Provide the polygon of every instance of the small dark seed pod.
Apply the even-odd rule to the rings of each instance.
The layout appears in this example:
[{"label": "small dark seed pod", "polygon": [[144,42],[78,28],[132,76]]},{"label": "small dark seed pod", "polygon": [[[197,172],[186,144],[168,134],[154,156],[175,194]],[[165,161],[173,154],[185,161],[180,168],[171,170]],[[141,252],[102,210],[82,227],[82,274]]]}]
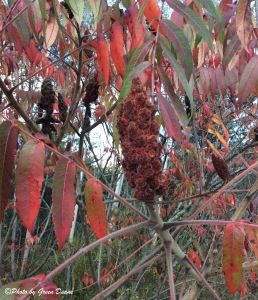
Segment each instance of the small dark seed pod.
[{"label": "small dark seed pod", "polygon": [[230,175],[229,172],[228,167],[226,163],[222,158],[218,157],[213,154],[212,155],[212,162],[215,170],[221,179],[225,181],[226,180],[228,179]]}]

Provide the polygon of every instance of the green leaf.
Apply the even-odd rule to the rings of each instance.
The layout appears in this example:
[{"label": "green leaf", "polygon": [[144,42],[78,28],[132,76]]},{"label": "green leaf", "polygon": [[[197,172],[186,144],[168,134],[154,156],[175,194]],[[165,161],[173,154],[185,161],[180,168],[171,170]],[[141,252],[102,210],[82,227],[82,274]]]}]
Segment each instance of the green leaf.
[{"label": "green leaf", "polygon": [[43,20],[47,20],[47,16],[46,5],[46,0],[39,0],[39,5],[41,13]]},{"label": "green leaf", "polygon": [[[66,0],[66,2],[74,14],[74,16],[78,23],[80,25],[83,19],[84,8],[85,2],[84,0],[75,0],[77,1]],[[96,2],[98,1],[93,1]]]},{"label": "green leaf", "polygon": [[216,8],[213,1],[211,0],[195,0],[195,1],[200,3],[207,11],[209,14],[215,18],[219,26],[220,29],[222,25],[222,17],[218,10]]},{"label": "green leaf", "polygon": [[172,44],[181,63],[185,71],[188,80],[190,79],[192,72],[193,65],[191,49],[187,39],[186,38],[182,30],[175,25],[174,23],[169,20],[165,21],[161,20],[160,25],[166,34],[166,35],[172,43]]},{"label": "green leaf", "polygon": [[140,63],[140,61],[147,50],[149,50],[153,43],[153,39],[144,44],[142,47],[138,48],[138,47],[133,50],[130,57],[127,68],[126,69],[125,75],[120,93],[118,100],[119,101],[121,101],[126,98],[130,91],[132,83],[132,79],[139,74],[139,69],[143,66],[147,67],[144,64],[137,68],[135,66]]},{"label": "green leaf", "polygon": [[125,8],[129,8],[131,4],[130,0],[123,0],[121,1],[123,5]]},{"label": "green leaf", "polygon": [[164,53],[171,65],[175,71],[178,77],[181,82],[188,97],[192,106],[192,109],[194,109],[193,94],[193,88],[189,83],[187,79],[184,71],[182,67],[178,64],[176,60],[172,54],[164,38],[160,36],[159,42],[164,52]]},{"label": "green leaf", "polygon": [[195,13],[190,7],[186,6],[182,3],[177,0],[166,0],[169,6],[177,12],[188,20],[196,30],[208,43],[210,47],[210,49],[213,49],[213,44],[210,33],[206,27],[205,23],[202,21],[200,17],[195,14]]},{"label": "green leaf", "polygon": [[151,63],[149,61],[145,61],[141,63],[136,66],[133,73],[133,78],[140,76],[143,72],[144,70],[151,66]]},{"label": "green leaf", "polygon": [[[102,16],[103,11],[102,10],[101,0],[89,0],[87,1],[90,6],[92,10],[92,12],[94,16],[94,23],[95,29]],[[75,2],[77,1],[72,1]]]}]

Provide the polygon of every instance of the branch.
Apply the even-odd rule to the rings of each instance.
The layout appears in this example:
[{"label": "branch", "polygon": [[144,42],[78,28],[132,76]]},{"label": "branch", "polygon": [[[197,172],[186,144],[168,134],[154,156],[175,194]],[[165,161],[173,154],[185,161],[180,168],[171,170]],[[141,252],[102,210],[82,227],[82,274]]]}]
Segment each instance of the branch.
[{"label": "branch", "polygon": [[[33,287],[34,290],[38,288],[39,286],[48,281],[51,281],[53,277],[54,277],[66,268],[70,266],[72,264],[81,256],[87,253],[95,248],[102,243],[103,243],[110,239],[114,239],[115,238],[129,233],[152,225],[152,222],[149,220],[143,222],[126,227],[119,230],[111,233],[105,236],[82,248],[73,255],[66,260],[48,274],[46,276],[42,281],[38,282],[38,284]],[[30,295],[25,295],[19,300],[25,300]]]},{"label": "branch", "polygon": [[166,256],[166,260],[168,275],[169,279],[170,297],[171,300],[175,300],[176,298],[175,292],[174,277],[173,272],[172,257],[171,252],[172,248],[171,247],[171,243],[165,243],[164,245]]},{"label": "branch", "polygon": [[9,90],[1,79],[0,77],[0,87],[4,93],[11,106],[17,111],[24,120],[30,129],[35,133],[39,131],[36,125],[28,116],[24,111],[20,105],[15,99],[12,93],[12,90],[14,89]]},{"label": "branch", "polygon": [[138,264],[130,271],[125,275],[121,277],[115,282],[107,288],[99,293],[93,298],[91,299],[94,300],[107,299],[108,295],[109,296],[123,284],[128,278],[137,273],[138,273],[145,268],[149,266],[162,257],[162,254],[158,255],[160,256],[156,256],[151,259],[143,264],[139,265]]},{"label": "branch", "polygon": [[[195,219],[206,207],[210,205],[210,203],[216,199],[225,191],[231,186],[238,181],[243,177],[249,173],[249,172],[258,167],[258,162],[256,162],[251,165],[245,170],[235,177],[221,188],[218,192],[214,194],[211,198],[196,209],[196,211],[187,219]],[[176,232],[172,233],[175,234],[179,232],[180,228],[177,228]]]},{"label": "branch", "polygon": [[152,206],[148,208],[151,216],[151,220],[157,225],[153,227],[159,235],[162,240],[164,244],[167,243],[171,243],[171,248],[173,252],[182,263],[187,267],[198,282],[202,282],[208,289],[214,297],[216,300],[220,299],[216,292],[211,286],[200,272],[181,249],[177,243],[172,237],[169,231],[170,230],[164,230],[164,224],[160,216],[157,212],[154,206]]},{"label": "branch", "polygon": [[92,250],[102,243],[110,239],[114,239],[115,238],[129,233],[151,225],[153,223],[149,220],[136,224],[132,225],[111,233],[105,236],[82,248],[72,256],[65,261],[60,265],[49,273],[45,278],[44,281],[46,281],[50,280],[59,273],[67,267],[72,264],[81,256]]},{"label": "branch", "polygon": [[104,114],[93,124],[87,127],[85,130],[86,133],[89,132],[100,124],[107,119],[105,118],[110,115],[117,106],[118,105],[118,101],[114,103],[108,111]]},{"label": "branch", "polygon": [[246,227],[257,228],[258,230],[258,224],[252,223],[246,223],[243,221],[233,221],[235,220],[230,221],[222,220],[187,220],[185,221],[180,221],[166,222],[165,221],[163,226],[164,230],[171,229],[169,228],[180,226],[184,226],[201,225],[220,226],[224,226],[230,224],[241,225]]}]

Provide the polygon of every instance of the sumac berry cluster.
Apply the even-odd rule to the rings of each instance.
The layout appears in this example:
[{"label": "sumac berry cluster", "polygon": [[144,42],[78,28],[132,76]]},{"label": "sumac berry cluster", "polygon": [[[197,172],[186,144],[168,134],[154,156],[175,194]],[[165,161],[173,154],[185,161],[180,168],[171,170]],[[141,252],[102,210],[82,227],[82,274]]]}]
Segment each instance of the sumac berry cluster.
[{"label": "sumac berry cluster", "polygon": [[162,174],[162,165],[160,155],[161,155],[162,147],[158,140],[159,127],[155,119],[155,107],[148,99],[146,92],[139,79],[133,79],[132,88],[128,97],[121,105],[118,113],[117,124],[120,137],[122,150],[124,158],[122,163],[128,183],[135,191],[135,198],[148,204],[155,204],[155,196],[165,194],[167,185]]},{"label": "sumac berry cluster", "polygon": [[83,99],[83,102],[86,108],[86,113],[84,123],[84,127],[86,127],[90,125],[91,109],[90,105],[92,104],[90,103],[96,103],[99,95],[99,85],[96,77],[93,77],[89,82],[86,87],[86,91],[85,96]]},{"label": "sumac berry cluster", "polygon": [[[49,77],[43,81],[41,88],[41,96],[40,100],[38,104],[38,115],[39,119],[35,122],[38,124],[42,124],[42,133],[47,134],[52,138],[52,132],[55,132],[56,130],[53,124],[63,122],[65,122],[67,115],[67,106],[63,99],[62,95],[60,93],[56,94],[54,90],[52,81]],[[58,100],[59,116],[60,120],[52,117],[53,110],[54,108],[54,103]],[[45,110],[45,113],[43,117],[43,114],[43,110]]]}]

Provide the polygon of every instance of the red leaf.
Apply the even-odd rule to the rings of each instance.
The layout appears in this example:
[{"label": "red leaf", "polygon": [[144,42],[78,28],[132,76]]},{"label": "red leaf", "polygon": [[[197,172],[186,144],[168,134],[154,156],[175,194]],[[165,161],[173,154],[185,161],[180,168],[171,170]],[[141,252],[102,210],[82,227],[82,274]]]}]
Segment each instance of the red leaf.
[{"label": "red leaf", "polygon": [[58,76],[57,77],[59,83],[61,87],[64,87],[65,83],[65,75],[64,70],[60,69],[58,69],[57,72],[56,72]]},{"label": "red leaf", "polygon": [[[0,299],[10,299],[15,300],[19,299],[23,296],[29,295],[31,290],[35,291],[35,298],[42,300],[55,300],[59,299],[59,293],[57,293],[57,286],[49,280],[45,281],[45,276],[44,274],[40,274],[38,275],[33,277],[18,281],[9,283],[9,284],[3,286],[0,290]],[[11,296],[7,296],[6,291],[8,290],[12,290],[21,291],[19,292],[25,291],[24,294],[20,293],[14,293],[9,295]],[[27,296],[26,299],[28,298]]]},{"label": "red leaf", "polygon": [[123,34],[123,30],[121,25],[116,21],[117,22],[114,22],[111,28],[111,33],[110,50],[112,59],[116,68],[118,72],[123,78],[125,70],[124,56],[125,52],[124,49]]},{"label": "red leaf", "polygon": [[193,63],[191,50],[188,41],[184,35],[183,31],[178,28],[174,23],[168,20],[164,21],[165,20],[161,20],[160,23],[160,27],[164,32],[173,45],[174,48],[177,54],[177,56],[185,71],[188,80],[189,80],[192,74]]},{"label": "red leaf", "polygon": [[200,270],[202,266],[201,260],[200,259],[196,251],[189,251],[187,255],[189,258],[197,268],[198,269]]},{"label": "red leaf", "polygon": [[173,107],[161,94],[157,94],[161,114],[163,118],[165,126],[167,130],[169,136],[180,142],[183,140],[181,129],[177,115]]},{"label": "red leaf", "polygon": [[144,2],[144,14],[149,24],[156,30],[157,30],[159,24],[159,20],[161,16],[161,13],[157,0],[150,0],[146,1],[142,0],[139,0],[139,2],[142,6]]},{"label": "red leaf", "polygon": [[210,78],[208,68],[202,67],[200,69],[200,78],[202,89],[202,99],[206,99],[206,98],[210,91]]},{"label": "red leaf", "polygon": [[110,84],[109,83],[110,70],[109,55],[108,47],[105,39],[103,33],[98,33],[96,46],[97,54],[97,61],[100,68],[102,74],[104,78],[106,85]]},{"label": "red leaf", "polygon": [[216,92],[217,88],[217,84],[216,80],[215,69],[214,69],[210,67],[208,68],[208,72],[210,80],[210,92],[212,97],[215,97]]},{"label": "red leaf", "polygon": [[244,260],[244,242],[245,236],[243,231],[241,227],[233,224],[228,224],[225,228],[223,240],[223,270],[225,278],[229,293],[232,294],[236,293],[237,291],[241,291],[241,288],[243,280],[243,273],[242,264]]},{"label": "red leaf", "polygon": [[52,194],[53,200],[53,209],[52,214],[54,226],[55,233],[58,245],[59,252],[63,248],[64,244],[68,237],[70,232],[74,215],[75,199],[75,189],[74,182],[75,184],[76,166],[72,161],[62,157],[58,161],[55,168],[55,173],[53,177],[53,190]]},{"label": "red leaf", "polygon": [[253,56],[245,67],[240,79],[238,96],[240,104],[244,103],[247,99],[249,95],[250,95],[253,88],[257,83],[258,81],[258,56]]},{"label": "red leaf", "polygon": [[96,108],[95,112],[94,113],[96,120],[100,120],[99,119],[105,112],[105,107],[102,105],[98,105]]},{"label": "red leaf", "polygon": [[131,45],[131,50],[132,50],[137,47],[141,47],[143,45],[144,41],[144,35],[145,31],[142,23],[142,19],[137,17],[139,12],[137,8],[134,6],[130,6],[126,11],[124,17],[126,25],[127,24],[129,32],[130,32],[132,40]]},{"label": "red leaf", "polygon": [[101,238],[107,234],[107,227],[106,210],[105,205],[103,201],[103,190],[101,184],[97,182],[94,178],[90,178],[87,182],[85,187],[85,191],[84,191],[86,203],[87,217],[91,227],[97,238]]},{"label": "red leaf", "polygon": [[7,205],[10,191],[10,185],[14,164],[15,156],[17,148],[18,131],[18,127],[8,121],[4,121],[0,126],[0,224],[3,220],[4,214],[5,209]]},{"label": "red leaf", "polygon": [[245,297],[247,294],[247,287],[245,282],[243,281],[241,285],[241,298]]},{"label": "red leaf", "polygon": [[221,93],[221,94],[223,98],[226,94],[226,90],[225,79],[224,71],[220,68],[216,68],[215,71],[216,80],[217,84],[217,88]]},{"label": "red leaf", "polygon": [[246,29],[247,29],[245,25],[245,20],[247,16],[249,5],[249,0],[239,0],[236,11],[236,27],[238,36],[244,48],[248,51],[247,46],[248,40],[248,36],[249,34]]},{"label": "red leaf", "polygon": [[237,68],[235,67],[230,70],[227,68],[225,72],[225,79],[226,87],[228,87],[229,88],[232,95],[235,95],[236,85],[237,84],[239,79],[238,72]]},{"label": "red leaf", "polygon": [[33,64],[36,59],[39,52],[35,45],[35,44],[34,40],[31,39],[28,46],[25,50],[27,56],[30,62]]},{"label": "red leaf", "polygon": [[177,26],[181,29],[185,28],[184,27],[184,20],[183,16],[180,15],[180,14],[175,11],[173,11],[171,15],[170,20]]},{"label": "red leaf", "polygon": [[45,144],[39,141],[31,140],[25,144],[20,152],[19,159],[17,165],[15,178],[17,210],[19,216],[23,224],[30,232],[32,234],[35,221],[37,217],[39,211],[40,203],[40,196],[42,184],[44,176]]}]

